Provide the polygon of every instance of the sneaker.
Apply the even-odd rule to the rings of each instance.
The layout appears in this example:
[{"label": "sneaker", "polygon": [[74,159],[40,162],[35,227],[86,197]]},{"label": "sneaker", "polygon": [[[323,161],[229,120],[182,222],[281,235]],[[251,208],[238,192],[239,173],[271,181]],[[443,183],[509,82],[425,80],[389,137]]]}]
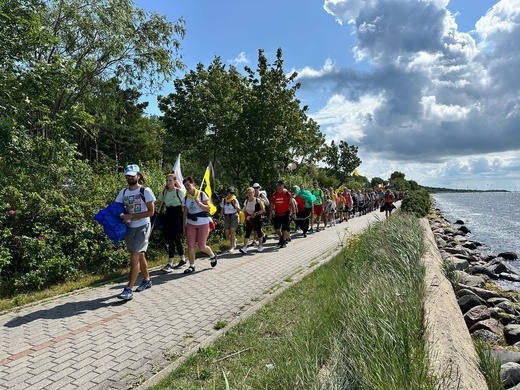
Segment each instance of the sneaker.
[{"label": "sneaker", "polygon": [[308,230],[308,233],[314,233],[314,229],[312,228]]},{"label": "sneaker", "polygon": [[241,247],[239,250],[241,253],[246,254],[247,254],[247,247]]},{"label": "sneaker", "polygon": [[128,287],[125,287],[122,293],[117,296],[118,299],[128,300],[132,300],[133,298],[133,294],[132,290]]},{"label": "sneaker", "polygon": [[262,252],[264,249],[262,244],[261,244],[257,247],[257,251],[259,252]]},{"label": "sneaker", "polygon": [[284,241],[282,237],[280,237],[278,242],[277,245],[280,246],[283,242],[284,244]]},{"label": "sneaker", "polygon": [[140,285],[139,286],[136,290],[137,292],[141,292],[144,291],[144,290],[152,287],[152,283],[151,279],[149,280],[143,279]]},{"label": "sneaker", "polygon": [[253,240],[252,244],[256,247],[260,244],[259,243],[257,240]]},{"label": "sneaker", "polygon": [[307,236],[307,234],[305,233],[303,233],[303,237],[306,238]]},{"label": "sneaker", "polygon": [[285,242],[283,243],[278,247],[281,248],[286,248],[287,246],[287,245]]},{"label": "sneaker", "polygon": [[217,256],[215,253],[213,257],[210,257],[210,263],[211,267],[215,267],[217,264]]},{"label": "sneaker", "polygon": [[184,274],[188,274],[196,272],[195,271],[195,267],[194,265],[190,265],[185,271],[184,269]]},{"label": "sneaker", "polygon": [[181,259],[177,264],[177,265],[174,266],[173,269],[179,269],[185,266],[186,265],[186,261],[185,259]]},{"label": "sneaker", "polygon": [[162,271],[168,273],[169,273],[173,272],[174,268],[169,262],[167,265],[162,268]]},{"label": "sneaker", "polygon": [[316,229],[316,232],[319,232],[320,230],[318,226]]}]

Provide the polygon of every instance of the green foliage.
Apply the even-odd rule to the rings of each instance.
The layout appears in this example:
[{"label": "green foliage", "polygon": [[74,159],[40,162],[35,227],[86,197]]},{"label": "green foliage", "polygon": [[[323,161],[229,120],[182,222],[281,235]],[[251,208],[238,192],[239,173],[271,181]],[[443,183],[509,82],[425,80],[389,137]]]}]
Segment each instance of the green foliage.
[{"label": "green foliage", "polygon": [[479,364],[482,372],[486,380],[487,385],[489,390],[504,390],[504,385],[501,376],[501,364],[500,359],[493,355],[490,345],[483,341],[475,341],[475,347],[479,360]]},{"label": "green foliage", "polygon": [[223,185],[232,184],[242,189],[256,181],[263,183],[274,183],[279,173],[273,166],[273,161],[281,161],[285,164],[294,160],[300,166],[319,161],[324,147],[324,138],[316,122],[306,116],[307,107],[301,108],[295,94],[300,85],[295,83],[296,72],[288,77],[283,68],[282,52],[279,48],[274,64],[270,65],[262,50],[259,51],[257,69],[244,68],[248,76],[244,76],[233,67],[227,69],[218,56],[207,68],[201,64],[183,78],[175,81],[175,92],[159,99],[159,107],[164,114],[163,120],[165,125],[169,144],[174,145],[169,152],[175,155],[184,147],[183,154],[188,160],[196,162],[199,170],[203,170],[210,159]]},{"label": "green foliage", "polygon": [[361,159],[357,156],[358,148],[353,145],[349,145],[346,141],[341,141],[337,146],[333,140],[327,149],[325,161],[327,163],[329,175],[333,175],[340,183],[344,183],[348,178],[352,176],[352,172],[362,163]]},{"label": "green foliage", "polygon": [[405,212],[413,215],[420,218],[425,216],[429,213],[431,206],[431,200],[430,196],[428,192],[424,190],[420,190],[416,191],[411,191],[407,192],[402,202],[401,206],[401,210]]}]

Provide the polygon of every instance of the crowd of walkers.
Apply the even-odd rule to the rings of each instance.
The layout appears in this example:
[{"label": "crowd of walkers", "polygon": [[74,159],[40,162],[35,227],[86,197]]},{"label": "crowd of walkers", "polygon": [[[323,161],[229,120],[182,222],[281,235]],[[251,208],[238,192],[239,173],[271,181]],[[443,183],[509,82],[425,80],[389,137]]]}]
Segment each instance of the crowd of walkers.
[{"label": "crowd of walkers", "polygon": [[[336,191],[332,188],[320,188],[319,183],[314,181],[310,190],[303,184],[295,185],[291,190],[285,189],[285,183],[281,180],[276,183],[276,191],[269,198],[266,192],[262,191],[259,182],[246,189],[246,196],[243,202],[236,196],[234,187],[230,186],[220,204],[220,211],[217,224],[223,227],[226,239],[230,242],[229,253],[233,253],[237,246],[236,232],[240,222],[244,224],[243,244],[239,248],[240,253],[247,254],[252,233],[252,242],[258,252],[262,252],[267,238],[262,227],[267,220],[271,222],[278,240],[277,249],[285,248],[291,240],[291,226],[302,231],[303,238],[320,230],[366,214],[378,209],[388,218],[395,207],[392,203],[402,198],[403,193],[386,190],[352,190],[345,188]],[[205,193],[197,188],[194,178],[190,176],[183,179],[184,192],[174,173],[167,174],[165,186],[157,200],[151,189],[143,186],[145,178],[134,163],[125,169],[125,177],[129,186],[119,193],[115,201],[124,204],[126,212],[120,216],[127,225],[125,241],[130,254],[131,264],[129,282],[118,298],[128,300],[133,299],[133,287],[139,272],[143,274],[143,280],[135,291],[140,292],[152,287],[145,254],[153,225],[151,218],[155,213],[155,202],[161,203],[157,210],[163,215],[162,231],[168,250],[168,262],[162,271],[169,273],[188,266],[183,272],[187,274],[195,272],[195,262],[196,248],[208,256],[212,267],[217,266],[217,255],[206,243],[211,230],[216,227],[210,213],[209,197]],[[188,260],[187,262],[183,245],[183,235],[186,239]],[[176,265],[174,259],[177,252],[179,259]]]}]

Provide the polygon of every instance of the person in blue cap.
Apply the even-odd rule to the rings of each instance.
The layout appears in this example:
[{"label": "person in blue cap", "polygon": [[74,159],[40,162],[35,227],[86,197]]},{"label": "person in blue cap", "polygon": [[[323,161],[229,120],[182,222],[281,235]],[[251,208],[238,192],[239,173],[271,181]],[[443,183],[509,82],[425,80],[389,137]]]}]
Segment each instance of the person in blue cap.
[{"label": "person in blue cap", "polygon": [[144,279],[135,291],[140,292],[152,287],[152,282],[148,270],[148,265],[145,256],[148,246],[148,240],[151,232],[150,217],[154,215],[155,208],[154,203],[156,199],[153,192],[148,188],[141,185],[146,181],[137,164],[131,164],[126,167],[124,174],[128,184],[127,188],[122,189],[116,198],[116,202],[123,203],[127,212],[120,216],[127,225],[127,231],[125,237],[125,241],[127,248],[130,253],[131,266],[128,285],[124,289],[122,293],[118,295],[118,299],[129,300],[133,299],[133,288],[140,269]]}]

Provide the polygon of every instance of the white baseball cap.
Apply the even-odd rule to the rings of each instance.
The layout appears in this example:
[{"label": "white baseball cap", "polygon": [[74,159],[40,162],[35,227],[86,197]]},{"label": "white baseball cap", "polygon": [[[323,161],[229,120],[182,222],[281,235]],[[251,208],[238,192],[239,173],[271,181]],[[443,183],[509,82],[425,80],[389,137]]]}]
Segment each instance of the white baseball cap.
[{"label": "white baseball cap", "polygon": [[132,165],[128,165],[125,169],[125,171],[124,175],[127,176],[135,176],[140,170],[139,166],[136,164],[130,164]]},{"label": "white baseball cap", "polygon": [[261,187],[259,183],[255,183],[251,186],[254,188],[260,188]]}]

